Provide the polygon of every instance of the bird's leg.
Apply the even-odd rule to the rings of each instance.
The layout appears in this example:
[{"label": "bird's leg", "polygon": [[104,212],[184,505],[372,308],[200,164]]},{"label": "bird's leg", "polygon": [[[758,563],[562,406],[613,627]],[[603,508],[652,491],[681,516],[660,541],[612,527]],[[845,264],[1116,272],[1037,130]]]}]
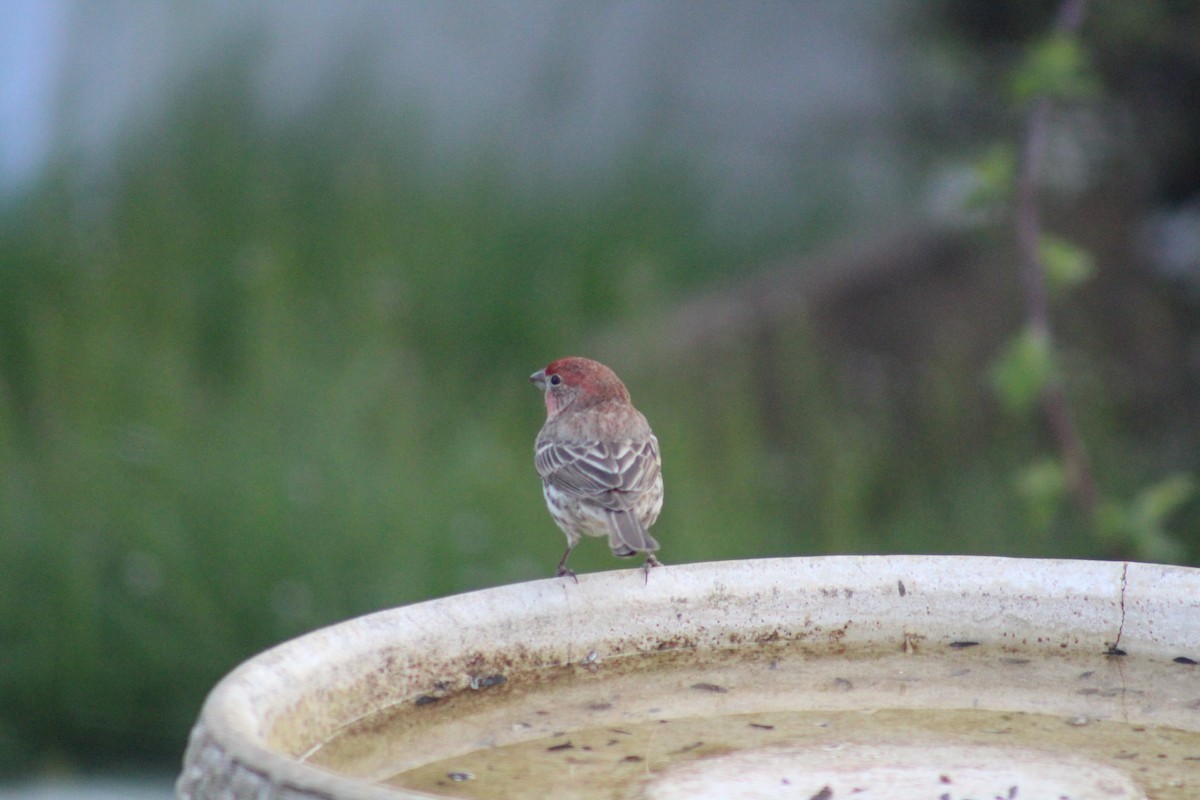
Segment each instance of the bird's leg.
[{"label": "bird's leg", "polygon": [[664,566],[652,553],[648,553],[646,561],[643,566],[643,568],[645,579],[645,583],[648,584],[648,578],[651,568]]},{"label": "bird's leg", "polygon": [[556,569],[556,577],[570,576],[578,584],[578,579],[574,571],[566,567],[566,563],[575,545],[574,543],[569,543]]}]

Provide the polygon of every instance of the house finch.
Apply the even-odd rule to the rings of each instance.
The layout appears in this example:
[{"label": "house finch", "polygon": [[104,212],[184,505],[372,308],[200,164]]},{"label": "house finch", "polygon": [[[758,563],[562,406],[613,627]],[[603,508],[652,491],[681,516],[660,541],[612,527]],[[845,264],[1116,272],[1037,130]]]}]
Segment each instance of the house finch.
[{"label": "house finch", "polygon": [[626,387],[611,369],[595,361],[577,356],[556,360],[529,377],[543,391],[548,416],[535,442],[535,466],[543,482],[544,497],[552,518],[567,536],[567,547],[557,567],[556,576],[575,575],[565,564],[582,535],[607,536],[614,556],[629,557],[641,552],[648,554],[645,569],[660,565],[653,553],[660,545],[646,532],[659,516],[664,498],[658,442],[644,416],[632,404]]}]

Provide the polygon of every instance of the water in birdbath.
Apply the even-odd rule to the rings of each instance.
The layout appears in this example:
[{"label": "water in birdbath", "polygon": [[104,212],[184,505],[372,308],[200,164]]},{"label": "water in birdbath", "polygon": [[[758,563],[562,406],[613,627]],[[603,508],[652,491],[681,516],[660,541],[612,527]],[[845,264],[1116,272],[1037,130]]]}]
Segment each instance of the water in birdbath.
[{"label": "water in birdbath", "polygon": [[427,692],[358,720],[304,755],[310,764],[377,783],[449,797],[480,798],[552,797],[561,798],[788,797],[829,800],[925,795],[932,798],[1152,798],[1170,800],[1200,797],[1200,667],[1188,659],[1077,652],[1069,648],[955,642],[943,648],[908,639],[890,649],[782,643],[701,651],[681,651],[607,659],[592,652],[575,664],[520,673],[479,676],[468,689],[451,692],[432,684]]}]

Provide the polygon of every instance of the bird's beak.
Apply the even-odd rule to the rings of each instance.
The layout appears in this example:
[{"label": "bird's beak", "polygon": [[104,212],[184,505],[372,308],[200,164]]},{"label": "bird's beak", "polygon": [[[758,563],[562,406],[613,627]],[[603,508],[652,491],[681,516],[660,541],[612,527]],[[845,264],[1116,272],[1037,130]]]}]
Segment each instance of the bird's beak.
[{"label": "bird's beak", "polygon": [[539,370],[531,375],[529,379],[532,383],[536,385],[539,389],[544,391],[546,386],[546,376],[544,370]]}]

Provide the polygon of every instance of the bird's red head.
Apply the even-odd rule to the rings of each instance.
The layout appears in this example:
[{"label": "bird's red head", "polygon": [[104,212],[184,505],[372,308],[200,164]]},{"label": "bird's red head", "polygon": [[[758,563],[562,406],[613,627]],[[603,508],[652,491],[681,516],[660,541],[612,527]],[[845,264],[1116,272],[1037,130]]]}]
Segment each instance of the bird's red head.
[{"label": "bird's red head", "polygon": [[629,402],[630,398],[627,389],[615,373],[608,367],[596,361],[580,357],[567,357],[553,361],[544,369],[531,375],[530,380],[545,392],[547,411],[552,416],[571,403],[577,408],[583,408],[610,400]]}]

